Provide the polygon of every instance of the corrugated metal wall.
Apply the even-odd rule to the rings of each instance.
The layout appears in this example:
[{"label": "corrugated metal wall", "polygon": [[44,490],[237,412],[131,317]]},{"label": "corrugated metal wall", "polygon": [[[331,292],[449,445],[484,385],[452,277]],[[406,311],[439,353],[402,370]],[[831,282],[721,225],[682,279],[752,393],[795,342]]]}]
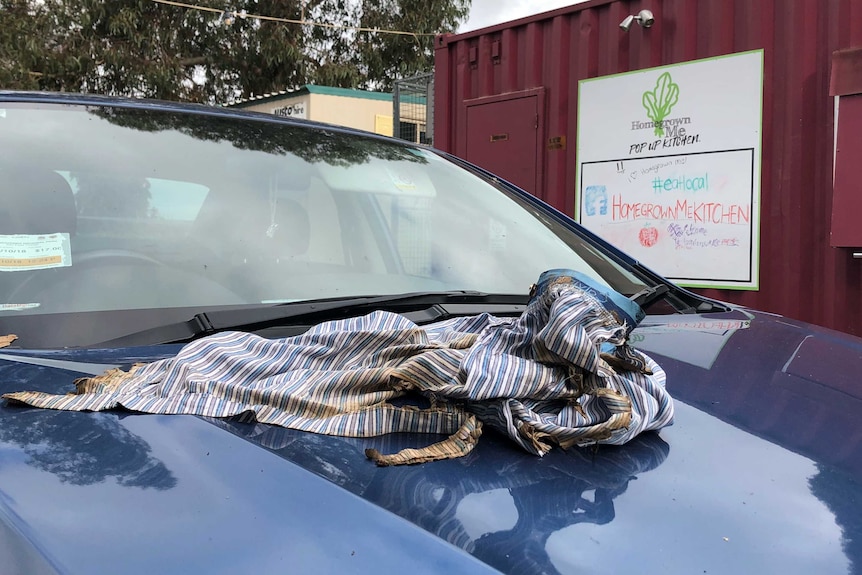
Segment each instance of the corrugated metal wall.
[{"label": "corrugated metal wall", "polygon": [[[830,247],[834,126],[834,100],[829,95],[830,60],[833,50],[862,45],[862,0],[597,0],[466,34],[437,38],[435,146],[466,158],[466,100],[544,87],[544,120],[539,142],[562,133],[570,144],[564,153],[542,153],[542,186],[535,194],[568,214],[574,213],[578,80],[755,49],[764,49],[764,66],[760,291],[705,290],[706,295],[862,335],[862,260],[853,260],[851,250]],[[618,25],[627,16],[643,9],[654,11],[656,23],[647,30],[636,25],[626,34]]]}]

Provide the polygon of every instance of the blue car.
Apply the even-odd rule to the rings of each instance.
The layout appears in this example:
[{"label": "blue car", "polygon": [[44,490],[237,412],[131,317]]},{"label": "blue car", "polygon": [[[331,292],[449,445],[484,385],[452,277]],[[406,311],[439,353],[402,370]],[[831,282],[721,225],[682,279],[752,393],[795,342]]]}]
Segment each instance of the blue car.
[{"label": "blue car", "polygon": [[[647,573],[651,574],[862,573],[862,339],[784,318],[708,299],[673,284],[525,192],[461,160],[426,147],[343,128],[227,109],[95,96],[0,92],[0,395],[0,515],[0,574],[196,573]],[[568,270],[594,289],[646,314],[626,323],[625,347],[656,362],[642,373],[664,375],[660,385],[673,399],[673,425],[668,419],[621,442],[591,440],[530,454],[492,425],[460,456],[383,467],[368,457],[429,445],[427,433],[389,433],[372,437],[314,433],[239,414],[224,418],[122,407],[100,410],[45,409],[16,399],[21,391],[62,399],[78,385],[172,359],[198,343],[251,334],[257,342],[293,341],[332,323],[395,315],[421,328],[479,317],[508,326],[531,308],[537,278],[553,268]]]}]

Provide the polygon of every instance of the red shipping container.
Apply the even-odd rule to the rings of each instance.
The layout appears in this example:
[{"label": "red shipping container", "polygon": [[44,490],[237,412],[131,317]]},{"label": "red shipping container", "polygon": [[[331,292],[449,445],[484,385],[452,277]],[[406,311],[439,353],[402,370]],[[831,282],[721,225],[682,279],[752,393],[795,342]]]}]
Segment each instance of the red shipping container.
[{"label": "red shipping container", "polygon": [[[579,80],[753,50],[764,50],[764,62],[759,291],[703,290],[705,295],[862,335],[862,260],[852,257],[861,247],[832,247],[833,169],[835,148],[834,97],[829,94],[832,52],[862,44],[862,0],[596,0],[460,35],[447,35],[436,38],[434,145],[496,172],[572,216],[575,210],[578,85]],[[656,21],[649,29],[634,24],[627,33],[620,28],[621,21],[643,9],[651,9]]]}]

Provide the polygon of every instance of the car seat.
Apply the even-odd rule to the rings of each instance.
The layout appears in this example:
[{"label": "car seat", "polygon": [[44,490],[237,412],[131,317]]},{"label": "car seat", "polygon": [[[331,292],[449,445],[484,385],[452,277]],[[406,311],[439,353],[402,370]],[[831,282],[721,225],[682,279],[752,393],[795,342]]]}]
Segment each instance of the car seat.
[{"label": "car seat", "polygon": [[42,169],[30,170],[16,168],[0,170],[0,235],[25,234],[45,234],[66,232],[74,236],[77,226],[77,214],[74,194],[67,180],[56,172]]}]

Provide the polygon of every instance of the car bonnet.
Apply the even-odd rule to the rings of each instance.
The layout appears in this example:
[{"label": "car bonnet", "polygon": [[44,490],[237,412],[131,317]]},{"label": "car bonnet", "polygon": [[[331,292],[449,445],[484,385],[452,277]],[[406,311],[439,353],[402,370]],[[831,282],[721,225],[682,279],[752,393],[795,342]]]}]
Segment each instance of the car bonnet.
[{"label": "car bonnet", "polygon": [[[367,440],[317,435],[245,422],[180,416],[58,412],[1,405],[0,414],[0,549],[21,572],[55,571],[75,573],[238,571],[479,572],[487,565],[509,573],[643,573],[850,572],[862,566],[862,431],[858,374],[862,372],[861,340],[764,314],[738,311],[700,316],[650,316],[632,336],[632,343],[655,358],[668,373],[668,387],[676,402],[676,423],[659,434],[647,432],[625,446],[555,451],[542,458],[525,454],[488,430],[473,453],[462,459],[380,469],[364,457],[367,446],[385,452],[426,444],[429,438],[398,434]],[[176,346],[127,349],[42,352],[10,351],[0,354],[0,390],[68,391],[75,376],[173,355]]]}]

